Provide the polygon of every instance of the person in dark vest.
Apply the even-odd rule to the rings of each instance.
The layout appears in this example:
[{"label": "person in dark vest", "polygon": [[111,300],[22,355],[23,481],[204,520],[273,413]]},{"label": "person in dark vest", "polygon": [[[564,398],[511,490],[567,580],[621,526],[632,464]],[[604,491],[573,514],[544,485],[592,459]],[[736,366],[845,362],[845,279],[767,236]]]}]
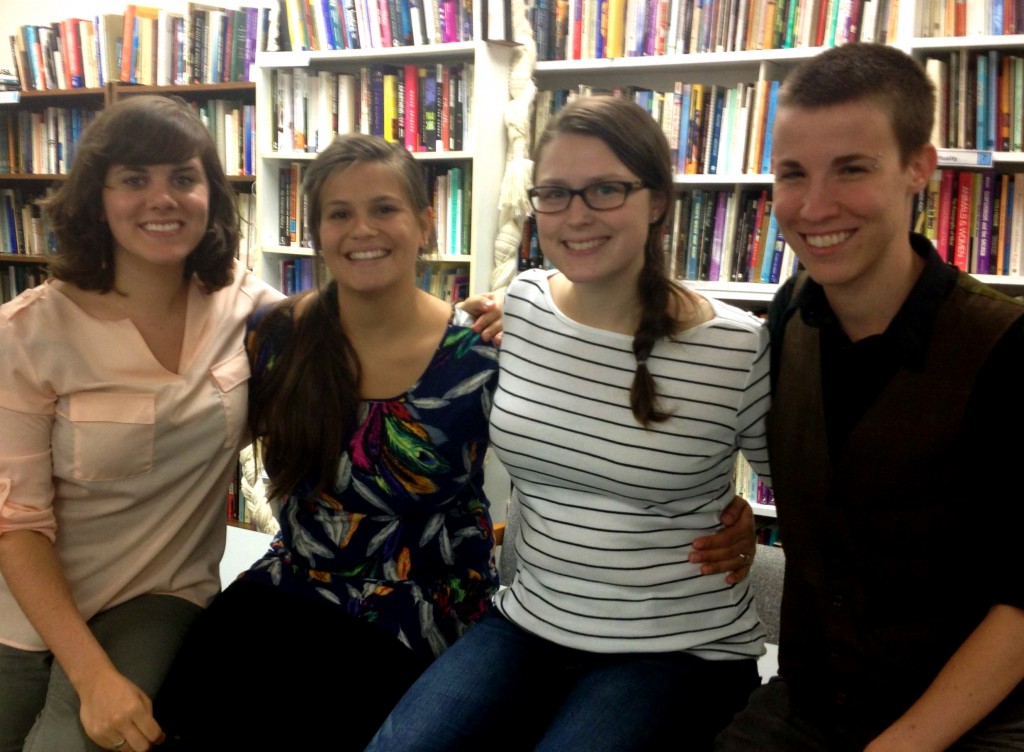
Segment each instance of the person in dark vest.
[{"label": "person in dark vest", "polygon": [[1024,421],[1019,381],[1024,370],[1024,305],[988,288],[944,261],[926,238],[909,232],[912,202],[937,167],[936,148],[931,144],[936,92],[918,62],[892,47],[853,43],[818,55],[794,71],[782,85],[773,141],[774,199],[778,224],[805,269],[781,287],[770,308],[773,400],[767,429],[781,538],[786,554],[778,676],[753,694],[748,705],[716,741],[716,750],[1024,750],[1024,583],[1019,566],[1024,514],[1014,473],[1021,456],[1020,427]]}]

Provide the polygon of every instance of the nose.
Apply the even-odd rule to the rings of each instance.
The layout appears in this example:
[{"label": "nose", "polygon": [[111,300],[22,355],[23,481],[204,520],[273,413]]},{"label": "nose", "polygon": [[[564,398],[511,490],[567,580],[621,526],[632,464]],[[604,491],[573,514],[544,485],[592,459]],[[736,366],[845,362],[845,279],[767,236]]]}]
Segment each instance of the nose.
[{"label": "nose", "polygon": [[812,222],[830,217],[836,213],[837,207],[836,201],[832,195],[827,181],[822,180],[809,182],[801,198],[800,209],[800,217]]},{"label": "nose", "polygon": [[589,218],[591,210],[584,201],[582,195],[576,194],[570,196],[569,203],[564,211],[566,219],[571,222],[580,222]]},{"label": "nose", "polygon": [[169,181],[165,180],[155,180],[150,184],[147,196],[147,201],[150,206],[156,208],[164,208],[176,206],[177,201],[174,190]]},{"label": "nose", "polygon": [[372,235],[376,232],[375,228],[368,213],[356,211],[353,215],[352,234],[358,237]]}]

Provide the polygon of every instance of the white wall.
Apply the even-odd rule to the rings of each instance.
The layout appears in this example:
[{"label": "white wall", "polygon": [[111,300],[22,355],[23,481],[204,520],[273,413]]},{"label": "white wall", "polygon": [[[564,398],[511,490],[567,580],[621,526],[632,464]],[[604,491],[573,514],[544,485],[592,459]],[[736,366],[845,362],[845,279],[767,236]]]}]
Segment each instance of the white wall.
[{"label": "white wall", "polygon": [[[122,13],[128,3],[123,0],[0,0],[0,64],[0,68],[7,68],[14,72],[14,67],[9,38],[20,26],[30,24],[38,25],[47,24],[69,18],[88,18],[101,13]],[[143,4],[166,9],[173,12],[184,12],[187,4],[187,0],[154,0]],[[264,4],[247,2],[243,0],[207,0],[206,4],[229,8],[237,8],[247,5]]]}]

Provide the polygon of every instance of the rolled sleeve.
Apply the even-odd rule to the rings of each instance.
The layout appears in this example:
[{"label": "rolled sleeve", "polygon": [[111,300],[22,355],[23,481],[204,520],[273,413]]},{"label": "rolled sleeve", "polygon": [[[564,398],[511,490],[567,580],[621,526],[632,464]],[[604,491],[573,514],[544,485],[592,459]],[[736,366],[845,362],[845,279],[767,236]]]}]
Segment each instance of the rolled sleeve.
[{"label": "rolled sleeve", "polygon": [[42,533],[53,541],[56,527],[52,506],[54,494],[52,462],[50,448],[50,435],[53,419],[52,414],[40,415],[20,412],[0,407],[0,425],[4,426],[0,434],[0,534],[13,530],[30,529]]}]

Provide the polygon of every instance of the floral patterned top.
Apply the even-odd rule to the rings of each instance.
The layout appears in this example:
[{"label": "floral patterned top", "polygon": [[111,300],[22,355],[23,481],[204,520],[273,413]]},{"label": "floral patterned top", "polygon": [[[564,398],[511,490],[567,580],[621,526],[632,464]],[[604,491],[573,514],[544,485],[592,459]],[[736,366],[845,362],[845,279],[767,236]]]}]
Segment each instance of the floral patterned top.
[{"label": "floral patterned top", "polygon": [[[493,532],[482,480],[492,395],[497,381],[497,351],[453,317],[428,368],[408,391],[392,399],[364,401],[360,409],[360,423],[338,468],[336,487],[311,499],[301,488],[280,503],[280,531],[267,554],[243,575],[244,579],[268,583],[305,596],[323,598],[388,631],[421,656],[433,659],[481,615],[498,584],[492,549]],[[254,358],[253,385],[273,367],[292,330],[292,319],[278,317]],[[249,319],[246,340],[251,348],[254,330],[268,309],[262,309]]]}]

